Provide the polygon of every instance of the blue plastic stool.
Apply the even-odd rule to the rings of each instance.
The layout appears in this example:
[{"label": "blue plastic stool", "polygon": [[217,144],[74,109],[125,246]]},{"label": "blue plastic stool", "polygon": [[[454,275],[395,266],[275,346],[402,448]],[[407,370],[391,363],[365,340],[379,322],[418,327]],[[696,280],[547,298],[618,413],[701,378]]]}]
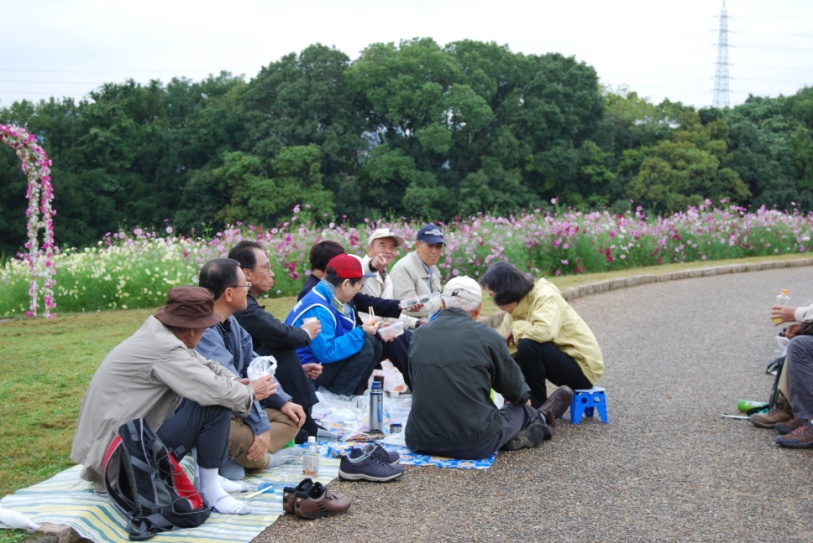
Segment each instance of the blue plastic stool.
[{"label": "blue plastic stool", "polygon": [[591,418],[594,414],[594,410],[598,409],[599,417],[603,423],[607,423],[608,419],[606,401],[606,389],[601,387],[594,387],[590,389],[581,389],[575,390],[570,406],[570,420],[572,424],[579,424],[583,415]]}]

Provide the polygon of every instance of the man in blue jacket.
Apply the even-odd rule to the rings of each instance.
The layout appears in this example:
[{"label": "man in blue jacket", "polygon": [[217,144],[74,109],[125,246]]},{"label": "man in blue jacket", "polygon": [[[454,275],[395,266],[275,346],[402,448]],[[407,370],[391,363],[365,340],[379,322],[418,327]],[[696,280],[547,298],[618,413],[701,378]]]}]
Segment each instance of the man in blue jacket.
[{"label": "man in blue jacket", "polygon": [[374,274],[364,274],[359,258],[347,254],[338,254],[327,263],[325,277],[295,305],[287,317],[285,323],[297,327],[302,326],[307,319],[317,318],[321,324],[321,331],[308,346],[297,349],[301,363],[319,362],[324,368],[315,381],[316,388],[322,387],[333,393],[346,396],[364,393],[368,379],[381,356],[382,348],[381,341],[374,336],[380,325],[377,318],[357,327],[355,312],[349,304],[363,286],[364,278]]}]

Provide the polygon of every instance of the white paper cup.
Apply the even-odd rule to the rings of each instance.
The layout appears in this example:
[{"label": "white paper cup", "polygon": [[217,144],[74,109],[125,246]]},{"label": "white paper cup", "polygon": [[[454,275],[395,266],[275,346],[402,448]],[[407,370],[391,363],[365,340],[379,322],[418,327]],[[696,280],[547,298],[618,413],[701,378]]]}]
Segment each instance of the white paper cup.
[{"label": "white paper cup", "polygon": [[303,324],[307,324],[318,320],[319,319],[314,317],[311,317],[303,319]]}]

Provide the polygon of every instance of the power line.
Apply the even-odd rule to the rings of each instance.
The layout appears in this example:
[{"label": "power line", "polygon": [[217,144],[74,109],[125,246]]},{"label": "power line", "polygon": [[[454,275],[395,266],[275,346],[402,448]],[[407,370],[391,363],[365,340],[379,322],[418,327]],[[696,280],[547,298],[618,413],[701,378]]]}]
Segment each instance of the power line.
[{"label": "power line", "polygon": [[[203,72],[212,73],[212,70],[204,69],[200,69],[168,70],[164,69],[158,70],[40,70],[26,69],[0,68],[0,72],[40,73],[56,73],[79,74],[108,74],[121,73],[125,74],[134,73],[168,73],[191,72]],[[224,72],[229,70],[220,70]]]},{"label": "power line", "polygon": [[99,83],[97,82],[92,82],[70,81],[48,81],[26,80],[0,80],[0,83],[29,84],[66,84],[89,85],[94,85]]}]

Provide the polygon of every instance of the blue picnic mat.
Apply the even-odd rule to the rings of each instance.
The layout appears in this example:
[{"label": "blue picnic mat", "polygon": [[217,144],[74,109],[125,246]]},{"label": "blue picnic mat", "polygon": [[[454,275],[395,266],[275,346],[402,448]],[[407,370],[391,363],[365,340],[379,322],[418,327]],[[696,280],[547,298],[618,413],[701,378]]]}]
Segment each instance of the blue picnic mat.
[{"label": "blue picnic mat", "polygon": [[[81,466],[74,466],[39,484],[26,488],[0,499],[0,506],[21,513],[37,523],[46,522],[70,526],[82,536],[95,542],[130,543],[125,528],[126,520],[107,497],[94,494],[92,484],[80,479]],[[194,541],[198,543],[249,542],[282,514],[282,495],[284,486],[294,486],[303,479],[301,458],[289,464],[268,470],[259,475],[245,477],[253,490],[243,493],[231,494],[238,499],[246,497],[262,483],[271,482],[275,485],[274,493],[267,492],[248,500],[253,512],[248,515],[227,515],[215,513],[200,527],[159,533],[149,541],[157,543]],[[339,459],[322,458],[318,480],[326,485],[338,475]],[[187,470],[190,464],[184,461],[184,466]]]},{"label": "blue picnic mat", "polygon": [[[497,453],[486,459],[478,460],[464,460],[432,455],[424,455],[415,453],[406,447],[384,442],[380,444],[389,451],[397,452],[400,456],[400,464],[419,466],[433,466],[441,468],[474,469],[481,470],[488,469],[493,463]],[[335,458],[347,452],[351,448],[355,446],[363,446],[363,444],[344,442],[320,443],[320,455]]]}]

